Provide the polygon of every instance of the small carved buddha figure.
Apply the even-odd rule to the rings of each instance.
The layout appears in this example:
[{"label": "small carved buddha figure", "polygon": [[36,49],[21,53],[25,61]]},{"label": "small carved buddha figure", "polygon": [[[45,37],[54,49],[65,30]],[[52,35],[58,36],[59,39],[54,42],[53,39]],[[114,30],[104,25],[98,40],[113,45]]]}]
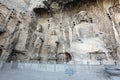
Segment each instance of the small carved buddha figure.
[{"label": "small carved buddha figure", "polygon": [[38,24],[36,27],[36,29],[32,36],[32,40],[30,41],[32,41],[32,45],[31,45],[33,48],[32,54],[33,54],[32,58],[36,59],[36,58],[40,57],[41,48],[43,44],[44,41],[43,36],[42,29],[42,25]]},{"label": "small carved buddha figure", "polygon": [[55,30],[53,30],[51,34],[51,35],[55,35],[56,36],[57,35]]}]

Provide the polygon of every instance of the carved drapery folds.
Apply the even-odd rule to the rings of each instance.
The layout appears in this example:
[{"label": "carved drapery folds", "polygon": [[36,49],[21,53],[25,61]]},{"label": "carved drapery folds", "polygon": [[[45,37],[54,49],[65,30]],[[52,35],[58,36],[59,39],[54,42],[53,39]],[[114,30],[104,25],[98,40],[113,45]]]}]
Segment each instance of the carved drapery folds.
[{"label": "carved drapery folds", "polygon": [[42,48],[44,40],[43,31],[43,26],[40,24],[39,23],[36,27],[36,29],[33,33],[31,37],[30,44],[30,48],[32,51],[32,53],[30,54],[32,54],[30,58],[34,60],[37,60],[38,59],[39,61],[41,56],[40,55]]},{"label": "carved drapery folds", "polygon": [[119,52],[120,48],[119,44],[120,46],[120,4],[117,5],[113,5],[115,6],[110,7],[108,11],[109,11],[109,14],[112,22],[112,26],[114,33],[116,41],[118,44],[117,44],[113,46],[115,48],[112,48],[112,53],[111,51],[112,54],[111,55],[115,58],[113,59],[118,59],[118,56],[120,56]]},{"label": "carved drapery folds", "polygon": [[4,25],[5,21],[5,18],[3,14],[1,12],[0,15],[0,33],[6,32],[5,31],[6,27],[5,29],[5,23]]},{"label": "carved drapery folds", "polygon": [[21,22],[19,20],[16,25],[16,28],[14,30],[6,40],[5,43],[4,48],[2,52],[1,59],[7,61],[9,57],[12,53],[12,52],[15,48],[18,41],[20,32],[19,27],[19,26]]},{"label": "carved drapery folds", "polygon": [[112,22],[112,24],[114,32],[115,37],[117,42],[120,44],[120,26],[119,28],[120,24],[120,5],[117,5],[113,6],[109,8],[109,12]]}]

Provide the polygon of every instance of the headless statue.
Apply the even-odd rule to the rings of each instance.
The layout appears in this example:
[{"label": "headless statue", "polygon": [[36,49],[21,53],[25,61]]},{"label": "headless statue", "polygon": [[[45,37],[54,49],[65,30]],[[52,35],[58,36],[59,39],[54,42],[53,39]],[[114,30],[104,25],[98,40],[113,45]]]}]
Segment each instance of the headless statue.
[{"label": "headless statue", "polygon": [[16,27],[14,31],[12,31],[14,32],[10,34],[10,37],[8,37],[5,43],[3,51],[1,57],[2,60],[7,61],[7,60],[9,56],[15,48],[18,40],[19,39],[20,29],[19,31],[19,26],[21,22],[19,20],[16,25]]}]

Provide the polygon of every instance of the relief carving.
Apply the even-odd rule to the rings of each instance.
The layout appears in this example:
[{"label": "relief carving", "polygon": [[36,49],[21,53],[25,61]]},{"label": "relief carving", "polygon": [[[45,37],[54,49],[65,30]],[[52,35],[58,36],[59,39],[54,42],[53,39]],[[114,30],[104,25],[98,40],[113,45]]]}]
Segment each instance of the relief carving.
[{"label": "relief carving", "polygon": [[33,59],[37,59],[39,57],[40,59],[40,55],[42,47],[44,41],[43,30],[42,25],[38,24],[36,27],[36,29],[33,33],[30,41],[31,41],[30,46],[31,48],[29,49],[32,49],[32,54],[31,58]]},{"label": "relief carving", "polygon": [[0,15],[0,33],[6,32],[5,31],[5,25],[4,27],[5,18],[3,14],[1,12]]}]

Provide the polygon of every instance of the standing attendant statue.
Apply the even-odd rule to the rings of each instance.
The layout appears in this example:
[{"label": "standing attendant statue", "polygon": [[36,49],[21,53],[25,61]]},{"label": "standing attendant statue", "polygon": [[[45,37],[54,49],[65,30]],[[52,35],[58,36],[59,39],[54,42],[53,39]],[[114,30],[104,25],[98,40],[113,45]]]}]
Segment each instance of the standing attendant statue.
[{"label": "standing attendant statue", "polygon": [[40,57],[41,50],[44,40],[43,35],[42,31],[43,33],[42,26],[43,25],[38,24],[36,27],[36,29],[32,36],[32,41],[31,39],[32,43],[31,42],[32,50],[31,48],[32,51],[32,55],[33,53],[32,58],[35,59],[41,58]]}]

